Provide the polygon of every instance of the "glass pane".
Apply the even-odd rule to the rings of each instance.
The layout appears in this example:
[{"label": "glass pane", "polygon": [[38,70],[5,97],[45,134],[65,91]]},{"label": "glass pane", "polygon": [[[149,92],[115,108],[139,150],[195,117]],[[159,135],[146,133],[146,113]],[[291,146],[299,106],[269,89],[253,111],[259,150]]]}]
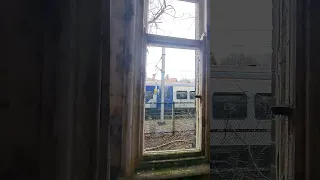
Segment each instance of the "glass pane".
[{"label": "glass pane", "polygon": [[272,49],[272,2],[268,0],[240,0],[242,1],[234,0],[216,0],[211,2],[211,10],[212,14],[211,19],[212,20],[211,27],[211,52],[214,59],[213,64],[220,65],[254,66],[264,66],[271,67]]},{"label": "glass pane", "polygon": [[196,122],[195,100],[189,98],[188,93],[189,92],[195,91],[195,50],[191,50],[167,48],[149,46],[147,52],[146,73],[147,75],[145,85],[146,96],[145,107],[144,134],[144,152],[162,152],[170,150],[195,149],[196,147]]},{"label": "glass pane", "polygon": [[248,66],[260,66],[271,67],[271,65],[272,51],[271,46],[265,46],[237,44],[233,44],[233,46],[231,43],[227,45],[216,45],[212,47],[216,50],[214,54],[217,65],[227,65]]},{"label": "glass pane", "polygon": [[[269,102],[271,87],[271,79],[264,78],[267,72],[272,73],[266,68],[264,68],[265,72],[259,72],[258,69],[252,68],[244,73],[235,68],[231,71],[225,72],[226,67],[221,67],[221,72],[212,73],[211,78],[211,93],[213,94],[212,101],[212,119],[210,123],[211,131],[210,135],[211,141],[211,155],[212,173],[214,177],[219,177],[218,172],[222,172],[222,179],[230,179],[234,176],[238,177],[237,172],[247,167],[248,171],[242,172],[241,176],[248,177],[254,176],[258,179],[269,179],[261,176],[267,176],[270,171],[271,149],[271,119],[266,117],[270,116]],[[233,168],[235,172],[231,171],[225,172]],[[249,71],[249,70],[256,71],[255,73]],[[217,66],[215,70],[220,69]],[[233,93],[237,91],[242,93]]]},{"label": "glass pane", "polygon": [[274,101],[273,103],[274,98],[272,98],[271,93],[257,93],[255,96],[255,118],[258,120],[269,120],[273,118],[274,117],[271,110],[271,106],[275,104]]},{"label": "glass pane", "polygon": [[[228,93],[241,92],[247,95],[247,101],[245,106],[243,100],[237,100],[224,96],[213,97],[213,117],[210,123],[211,127],[211,131],[210,135],[211,141],[211,167],[212,179],[272,179],[271,172],[271,165],[274,148],[271,135],[272,123],[268,96],[271,92],[272,31],[272,1],[268,0],[211,0],[211,7],[210,26],[211,34],[210,38],[211,68],[211,93],[221,92]],[[243,106],[239,103],[243,101]]]},{"label": "glass pane", "polygon": [[153,34],[183,38],[191,39],[195,39],[195,30],[196,24],[195,20],[196,20],[195,16],[196,4],[194,3],[186,2],[178,0],[149,0],[148,19],[148,33]]},{"label": "glass pane", "polygon": [[213,119],[228,120],[244,120],[247,116],[247,98],[246,94],[242,93],[243,94],[225,93],[214,93],[212,97],[212,111]]}]

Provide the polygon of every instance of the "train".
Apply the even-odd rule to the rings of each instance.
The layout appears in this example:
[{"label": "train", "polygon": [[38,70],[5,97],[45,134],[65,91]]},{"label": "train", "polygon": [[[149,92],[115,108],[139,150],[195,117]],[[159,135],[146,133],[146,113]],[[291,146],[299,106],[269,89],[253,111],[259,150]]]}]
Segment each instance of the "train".
[{"label": "train", "polygon": [[187,114],[191,116],[195,116],[195,83],[167,82],[165,83],[164,102],[161,102],[161,85],[160,81],[148,80],[150,81],[146,81],[145,88],[145,120],[154,119],[159,119],[161,110],[161,105],[164,104],[164,112],[165,116],[180,115]]},{"label": "train", "polygon": [[[273,117],[270,107],[275,103],[271,91],[271,72],[270,68],[260,68],[256,67],[232,69],[219,67],[220,68],[213,69],[211,73],[211,85],[210,92],[212,96],[212,119],[210,124],[214,137],[215,141],[212,142],[211,146],[220,145],[229,145],[227,144],[238,145],[246,144],[253,145],[264,145],[270,143],[270,133],[265,131],[270,131],[271,120]],[[229,129],[237,130],[239,136],[244,136],[243,134],[250,132],[261,132],[253,136],[242,138],[246,139],[244,142],[238,138],[230,137],[226,137],[222,131],[226,131]],[[235,132],[230,132],[230,135],[235,136]],[[225,137],[224,141],[221,137]]]},{"label": "train", "polygon": [[273,115],[270,108],[275,104],[275,100],[272,94],[272,75],[270,67],[237,67],[219,66],[211,69],[210,80],[210,92],[212,100],[211,109],[212,107],[212,117],[210,122],[211,156],[213,169],[219,169],[221,173],[225,169],[237,167],[259,170],[264,173],[268,174],[271,160],[271,126]]}]

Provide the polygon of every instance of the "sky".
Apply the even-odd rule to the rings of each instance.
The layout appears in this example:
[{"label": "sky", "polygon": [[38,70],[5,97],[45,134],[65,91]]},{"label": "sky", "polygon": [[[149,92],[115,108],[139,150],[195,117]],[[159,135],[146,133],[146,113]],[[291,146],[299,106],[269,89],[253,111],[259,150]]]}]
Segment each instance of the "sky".
[{"label": "sky", "polygon": [[[149,33],[152,34],[162,35],[176,37],[191,39],[195,39],[195,4],[176,0],[167,0],[167,5],[170,5],[165,12],[156,22],[151,24],[153,26],[149,26]],[[195,75],[195,50],[177,49],[169,48],[165,48],[165,74],[172,78],[184,79],[185,78],[190,79],[194,79]],[[151,78],[152,74],[156,74],[156,79],[161,79],[161,71],[160,71],[162,63],[161,57],[162,55],[162,47],[152,47],[148,47],[146,67],[147,73],[147,77]],[[150,11],[156,14],[160,7],[159,0],[151,0],[149,8],[149,20],[155,17]]]}]

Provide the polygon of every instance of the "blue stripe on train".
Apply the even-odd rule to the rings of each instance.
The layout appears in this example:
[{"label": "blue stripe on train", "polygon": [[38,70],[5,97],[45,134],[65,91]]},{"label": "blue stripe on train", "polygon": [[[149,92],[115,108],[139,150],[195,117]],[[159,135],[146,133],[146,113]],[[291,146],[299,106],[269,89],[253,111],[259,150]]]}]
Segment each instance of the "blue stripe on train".
[{"label": "blue stripe on train", "polygon": [[[172,109],[173,95],[173,86],[165,86],[165,96],[164,100],[165,106],[165,111],[166,109],[170,110]],[[148,86],[147,84],[146,89],[146,93],[154,93],[155,88],[157,89],[156,94],[157,92],[157,98],[155,103],[157,103],[156,108],[159,109],[161,108],[161,91],[160,86]],[[147,97],[145,99],[145,103],[146,103],[152,98]]]}]

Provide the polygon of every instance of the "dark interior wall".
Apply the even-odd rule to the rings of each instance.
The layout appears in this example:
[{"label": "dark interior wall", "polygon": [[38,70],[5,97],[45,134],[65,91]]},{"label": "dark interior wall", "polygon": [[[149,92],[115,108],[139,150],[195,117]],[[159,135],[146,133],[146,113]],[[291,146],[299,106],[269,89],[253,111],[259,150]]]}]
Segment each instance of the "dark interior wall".
[{"label": "dark interior wall", "polygon": [[306,2],[306,44],[305,48],[306,54],[306,105],[306,134],[305,138],[306,150],[306,164],[305,169],[306,175],[305,179],[310,180],[316,179],[320,179],[320,165],[319,167],[320,155],[319,153],[320,149],[319,141],[320,131],[319,132],[320,125],[319,117],[320,97],[320,77],[319,72],[320,68],[319,55],[319,44],[320,38],[319,34],[320,28],[320,14],[319,12],[320,2],[315,0],[310,0]]},{"label": "dark interior wall", "polygon": [[111,179],[115,179],[120,176],[121,172],[121,158],[123,134],[123,125],[122,127],[124,117],[126,114],[123,108],[125,96],[124,91],[124,65],[125,51],[124,47],[125,37],[125,28],[126,28],[124,20],[125,14],[125,0],[111,0],[111,4],[112,8],[111,13],[112,14],[111,27],[112,27],[110,33],[112,34],[111,41],[112,50],[111,55],[110,69],[112,75],[110,83],[110,103],[112,104],[110,110],[110,142],[113,146],[110,146],[110,165],[111,171],[110,173]]},{"label": "dark interior wall", "polygon": [[[40,88],[41,84],[41,74],[42,59],[41,54],[43,37],[38,34],[42,31],[41,24],[41,20],[39,14],[42,11],[36,6],[31,5],[28,1],[21,0],[2,2],[0,13],[1,31],[0,29],[1,49],[1,53],[0,57],[1,61],[0,96],[2,106],[0,112],[0,140],[1,144],[0,157],[0,171],[1,175],[13,173],[26,174],[24,175],[35,174],[34,169],[37,169],[38,165],[39,125],[41,108],[40,107],[41,92]],[[42,4],[38,3],[39,7]]]},{"label": "dark interior wall", "polygon": [[[101,8],[102,0],[87,1],[83,0],[56,1],[24,0],[15,0],[2,3],[0,10],[0,20],[1,58],[0,95],[1,104],[0,115],[0,179],[4,179],[18,175],[27,178],[32,176],[32,179],[108,179],[106,173],[102,173],[99,177],[99,167],[102,172],[107,172],[107,156],[103,155],[99,158],[100,147],[107,155],[108,117],[108,103],[103,103],[105,112],[100,120],[101,79],[102,67],[109,68],[108,24],[109,20],[109,0],[103,1],[106,8]],[[104,69],[104,92],[108,95],[108,87],[109,69]],[[104,25],[101,29],[102,16],[104,16]],[[100,134],[100,128],[104,128],[104,135]]]},{"label": "dark interior wall", "polygon": [[[320,158],[319,153],[320,148],[319,143],[319,112],[320,98],[319,94],[320,88],[319,84],[320,80],[319,72],[320,66],[318,58],[319,54],[319,50],[318,46],[320,38],[319,33],[320,28],[319,24],[320,20],[319,8],[320,4],[318,0],[297,0],[293,1],[283,0],[282,10],[280,10],[278,16],[275,17],[282,29],[282,37],[279,32],[279,36],[290,41],[289,42],[283,44],[283,39],[280,44],[287,45],[295,42],[295,49],[283,48],[278,51],[279,55],[283,52],[287,53],[282,57],[285,62],[293,62],[294,67],[288,70],[288,74],[292,75],[294,82],[290,90],[293,95],[295,102],[290,106],[295,109],[293,115],[288,121],[289,126],[288,131],[291,135],[291,145],[286,152],[280,152],[277,156],[277,161],[278,178],[284,177],[288,179],[302,179],[311,180],[320,178],[319,169],[319,162]],[[274,5],[278,4],[279,0],[275,0]],[[278,6],[273,10],[279,11]],[[288,39],[285,36],[289,34],[291,34]],[[295,28],[289,25],[293,23]],[[279,16],[282,21],[278,21]],[[281,38],[275,37],[276,40]],[[282,163],[287,162],[288,164]],[[279,41],[274,41],[276,43]]]},{"label": "dark interior wall", "polygon": [[298,24],[296,31],[296,47],[297,49],[295,54],[296,56],[296,86],[295,84],[296,92],[296,100],[295,104],[296,114],[293,120],[293,129],[295,134],[295,138],[294,161],[296,162],[294,165],[294,173],[295,179],[306,179],[306,173],[305,169],[306,163],[306,155],[305,157],[306,149],[306,140],[305,142],[306,134],[306,119],[305,121],[306,113],[306,63],[305,59],[306,55],[306,32],[307,28],[306,27],[307,23],[306,14],[306,1],[302,0],[296,0],[295,3],[297,11],[296,14],[297,15],[296,24]]}]

